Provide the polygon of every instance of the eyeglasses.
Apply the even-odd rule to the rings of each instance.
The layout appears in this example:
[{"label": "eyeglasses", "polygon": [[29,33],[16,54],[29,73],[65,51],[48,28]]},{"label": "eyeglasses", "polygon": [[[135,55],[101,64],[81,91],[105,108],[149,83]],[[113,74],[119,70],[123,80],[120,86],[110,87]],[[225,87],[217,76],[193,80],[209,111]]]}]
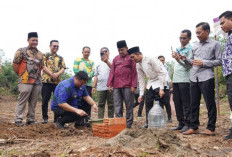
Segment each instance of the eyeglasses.
[{"label": "eyeglasses", "polygon": [[100,54],[101,56],[106,55],[104,54],[108,52],[106,49],[105,51],[101,51]]},{"label": "eyeglasses", "polygon": [[184,37],[181,37],[178,39],[182,40],[180,39],[186,40],[188,38]]},{"label": "eyeglasses", "polygon": [[59,48],[59,46],[57,45],[53,45],[54,48]]}]

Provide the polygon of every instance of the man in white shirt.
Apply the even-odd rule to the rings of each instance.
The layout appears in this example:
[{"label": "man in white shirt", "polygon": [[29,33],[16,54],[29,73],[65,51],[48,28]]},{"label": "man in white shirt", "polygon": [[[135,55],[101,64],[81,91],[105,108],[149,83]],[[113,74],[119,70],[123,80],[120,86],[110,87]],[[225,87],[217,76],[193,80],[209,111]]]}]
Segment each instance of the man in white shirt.
[{"label": "man in white shirt", "polygon": [[139,84],[140,90],[140,95],[137,102],[141,102],[144,98],[145,79],[147,76],[148,80],[148,81],[146,89],[146,104],[145,102],[146,108],[146,124],[141,128],[147,128],[148,126],[148,114],[153,105],[154,100],[158,101],[165,95],[164,90],[166,73],[162,67],[163,66],[162,64],[157,58],[153,57],[149,57],[143,56],[144,55],[140,52],[139,47],[134,47],[130,49],[129,48],[128,53],[133,61],[134,60],[137,64],[136,65],[138,73]]},{"label": "man in white shirt", "polygon": [[109,54],[110,56],[109,49],[106,47],[104,47],[100,49],[101,62],[97,65],[95,69],[95,74],[92,89],[92,94],[94,94],[97,86],[98,96],[98,117],[99,119],[103,119],[104,117],[106,101],[107,101],[108,109],[108,118],[113,118],[114,116],[113,96],[112,92],[109,91],[107,85],[107,83],[110,71],[112,61],[109,58]]}]

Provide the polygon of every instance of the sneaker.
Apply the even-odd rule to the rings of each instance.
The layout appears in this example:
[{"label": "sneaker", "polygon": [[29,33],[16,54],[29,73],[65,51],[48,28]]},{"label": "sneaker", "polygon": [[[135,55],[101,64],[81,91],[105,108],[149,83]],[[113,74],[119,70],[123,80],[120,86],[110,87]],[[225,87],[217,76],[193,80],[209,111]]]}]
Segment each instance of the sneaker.
[{"label": "sneaker", "polygon": [[224,140],[231,140],[232,138],[232,132],[230,132],[226,137],[225,135]]},{"label": "sneaker", "polygon": [[21,121],[16,121],[15,124],[16,126],[20,127],[24,126],[23,122]]},{"label": "sneaker", "polygon": [[65,125],[63,125],[58,121],[57,120],[56,125],[58,128],[64,130],[62,129],[67,129],[63,126]]},{"label": "sneaker", "polygon": [[36,124],[35,121],[26,121],[26,125]]},{"label": "sneaker", "polygon": [[42,124],[47,124],[48,123],[48,119],[43,119]]},{"label": "sneaker", "polygon": [[182,133],[187,131],[188,129],[189,131],[189,128],[186,124],[180,131]]}]

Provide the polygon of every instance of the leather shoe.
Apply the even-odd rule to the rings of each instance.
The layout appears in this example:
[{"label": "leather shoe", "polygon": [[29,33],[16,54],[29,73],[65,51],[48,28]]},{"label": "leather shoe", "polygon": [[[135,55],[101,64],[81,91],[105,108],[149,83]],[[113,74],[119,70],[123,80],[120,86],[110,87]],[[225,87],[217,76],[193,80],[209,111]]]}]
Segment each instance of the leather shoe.
[{"label": "leather shoe", "polygon": [[226,137],[225,135],[224,140],[231,140],[232,138],[232,132],[230,132]]},{"label": "leather shoe", "polygon": [[182,133],[185,135],[198,134],[199,134],[199,130],[197,129],[198,130],[190,129]]},{"label": "leather shoe", "polygon": [[170,129],[172,130],[180,130],[184,127],[179,125],[173,128]]},{"label": "leather shoe", "polygon": [[145,126],[140,126],[139,129],[141,129],[148,128],[148,124],[143,125]]},{"label": "leather shoe", "polygon": [[189,131],[189,128],[186,124],[180,131],[182,133],[187,131],[188,129]]},{"label": "leather shoe", "polygon": [[201,134],[207,135],[210,136],[214,136],[215,134],[215,132],[208,129],[206,129],[206,130],[200,133]]}]

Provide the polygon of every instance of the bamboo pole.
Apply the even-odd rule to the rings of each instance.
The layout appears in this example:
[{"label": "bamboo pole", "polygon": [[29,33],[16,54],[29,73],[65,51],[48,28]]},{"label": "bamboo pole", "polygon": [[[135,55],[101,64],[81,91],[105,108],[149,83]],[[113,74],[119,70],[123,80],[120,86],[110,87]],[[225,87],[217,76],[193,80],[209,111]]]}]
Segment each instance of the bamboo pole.
[{"label": "bamboo pole", "polygon": [[[218,74],[218,65],[216,68],[216,97],[217,109],[218,117],[220,117],[220,105],[219,92],[219,87]],[[214,36],[215,40],[217,40],[216,35]]]}]

